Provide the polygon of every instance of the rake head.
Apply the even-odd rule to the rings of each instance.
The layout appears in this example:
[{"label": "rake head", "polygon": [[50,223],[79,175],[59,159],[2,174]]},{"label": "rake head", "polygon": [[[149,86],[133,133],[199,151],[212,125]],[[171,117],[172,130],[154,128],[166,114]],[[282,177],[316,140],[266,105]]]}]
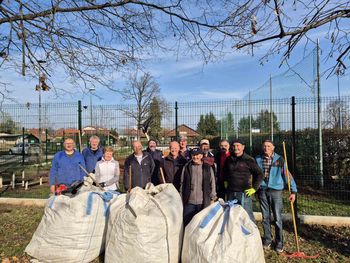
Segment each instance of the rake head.
[{"label": "rake head", "polygon": [[319,254],[310,256],[307,255],[303,252],[294,252],[292,253],[281,253],[281,255],[286,257],[289,258],[299,258],[310,259],[314,259],[319,257]]}]

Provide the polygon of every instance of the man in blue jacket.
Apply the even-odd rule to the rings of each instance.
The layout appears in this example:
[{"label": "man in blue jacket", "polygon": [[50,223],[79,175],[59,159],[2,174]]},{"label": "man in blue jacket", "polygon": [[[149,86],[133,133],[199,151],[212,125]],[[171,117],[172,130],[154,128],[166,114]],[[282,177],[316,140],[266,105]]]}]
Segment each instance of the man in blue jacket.
[{"label": "man in blue jacket", "polygon": [[264,179],[257,193],[262,213],[264,234],[263,241],[263,245],[265,249],[271,249],[272,239],[270,220],[271,216],[270,211],[272,211],[275,222],[275,241],[274,243],[276,252],[281,253],[283,252],[283,229],[282,220],[283,198],[283,191],[288,181],[288,176],[289,174],[291,185],[291,192],[289,196],[289,201],[294,202],[297,191],[296,185],[294,180],[290,173],[287,171],[284,159],[274,151],[275,148],[273,142],[269,140],[265,140],[262,146],[263,150],[263,154],[255,158],[259,166],[262,170],[264,174]]},{"label": "man in blue jacket", "polygon": [[53,194],[55,191],[55,186],[63,184],[63,185],[70,186],[73,182],[78,181],[83,181],[85,175],[83,171],[79,165],[83,166],[85,169],[85,162],[83,157],[81,153],[80,153],[74,149],[75,144],[72,138],[66,138],[63,145],[65,150],[60,151],[55,154],[52,162],[52,166],[50,172],[50,189]]},{"label": "man in blue jacket", "polygon": [[92,136],[91,136],[89,140],[90,144],[90,148],[85,148],[82,152],[82,156],[83,154],[86,165],[86,170],[90,173],[94,173],[95,171],[96,163],[102,159],[103,153],[103,149],[99,146],[100,142],[100,138],[98,136],[94,135]]}]

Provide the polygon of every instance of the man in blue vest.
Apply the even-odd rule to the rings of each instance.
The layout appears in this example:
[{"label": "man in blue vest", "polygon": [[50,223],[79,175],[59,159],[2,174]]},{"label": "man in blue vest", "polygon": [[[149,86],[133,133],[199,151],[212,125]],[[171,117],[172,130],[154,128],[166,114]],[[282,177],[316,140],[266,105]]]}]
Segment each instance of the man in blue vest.
[{"label": "man in blue vest", "polygon": [[282,220],[283,198],[283,190],[288,181],[288,175],[291,181],[291,192],[289,196],[289,201],[294,202],[297,191],[296,185],[294,179],[286,168],[285,161],[281,156],[274,152],[275,147],[272,141],[268,140],[265,140],[262,146],[263,150],[263,154],[255,158],[259,166],[262,170],[264,174],[264,179],[257,193],[261,209],[263,220],[262,220],[264,232],[263,243],[264,249],[271,249],[272,243],[272,236],[270,223],[271,217],[270,210],[272,212],[275,223],[275,240],[274,244],[275,250],[279,253],[283,253],[283,233]]},{"label": "man in blue vest", "polygon": [[90,144],[90,147],[86,148],[82,151],[82,156],[83,154],[86,165],[86,170],[90,173],[94,173],[95,171],[96,163],[101,160],[103,155],[103,151],[102,147],[99,146],[100,142],[100,138],[98,136],[94,135],[92,136],[91,136],[89,140]]},{"label": "man in blue vest", "polygon": [[80,167],[80,165],[85,169],[85,162],[83,157],[81,153],[80,153],[74,149],[75,145],[74,141],[70,138],[66,138],[63,145],[65,150],[60,151],[55,154],[52,162],[52,166],[50,172],[50,177],[49,181],[50,185],[50,190],[53,194],[55,191],[55,187],[62,185],[69,186],[73,183],[77,181],[83,181],[85,175],[83,171]]}]

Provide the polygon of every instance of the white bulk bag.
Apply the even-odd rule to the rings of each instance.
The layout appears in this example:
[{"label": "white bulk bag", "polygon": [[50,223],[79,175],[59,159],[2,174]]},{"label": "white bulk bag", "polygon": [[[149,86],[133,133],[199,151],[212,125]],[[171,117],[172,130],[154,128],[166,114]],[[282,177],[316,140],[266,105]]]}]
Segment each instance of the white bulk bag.
[{"label": "white bulk bag", "polygon": [[186,226],[185,231],[182,250],[182,263],[193,262],[201,263],[206,262],[210,263],[215,262],[223,263],[228,262],[254,263],[265,262],[263,249],[260,234],[258,228],[250,219],[248,214],[241,206],[236,204],[237,200],[226,202],[221,199],[203,210],[194,216],[190,223]]},{"label": "white bulk bag", "polygon": [[118,192],[107,192],[99,191],[96,187],[96,191],[82,191],[73,197],[62,195],[50,197],[46,206],[43,217],[38,227],[25,251],[29,255],[43,262],[55,262],[59,263],[66,262],[72,263],[77,262],[90,262],[100,255],[104,248],[105,233],[108,213],[108,201],[117,196]]},{"label": "white bulk bag", "polygon": [[173,184],[163,184],[156,186],[148,184],[145,190],[139,187],[133,188],[130,193],[122,195],[110,204],[110,213],[107,230],[105,254],[105,263],[124,262],[150,262],[154,263],[159,262],[179,262],[181,248],[183,229],[183,209],[181,197]]}]

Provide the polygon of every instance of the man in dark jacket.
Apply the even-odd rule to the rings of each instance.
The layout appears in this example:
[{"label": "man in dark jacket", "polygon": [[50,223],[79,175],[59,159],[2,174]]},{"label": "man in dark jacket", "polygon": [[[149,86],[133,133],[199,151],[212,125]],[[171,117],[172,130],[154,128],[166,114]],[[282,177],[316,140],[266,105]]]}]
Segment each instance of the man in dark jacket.
[{"label": "man in dark jacket", "polygon": [[187,138],[185,136],[181,136],[180,139],[179,143],[180,145],[180,153],[187,161],[191,160],[191,156],[190,151],[187,146]]},{"label": "man in dark jacket", "polygon": [[163,161],[163,155],[161,150],[156,149],[157,145],[157,143],[154,139],[150,139],[148,142],[148,146],[145,152],[149,153],[153,159],[155,166],[154,170],[152,174],[151,182],[155,185],[162,183],[159,179],[160,177],[160,165]]},{"label": "man in dark jacket", "polygon": [[[164,173],[164,178],[166,183],[173,183],[176,189],[179,191],[180,187],[181,176],[182,170],[187,161],[179,152],[180,148],[179,143],[175,141],[171,141],[169,145],[170,152],[168,156],[165,157],[162,166]],[[162,182],[163,178],[160,178],[161,182]]]},{"label": "man in dark jacket", "polygon": [[[147,183],[151,182],[151,178],[154,170],[155,165],[151,155],[146,152],[142,152],[142,145],[140,141],[134,141],[132,144],[134,152],[126,158],[124,165],[124,183],[125,189],[130,191],[132,187],[138,186],[144,188]],[[131,170],[131,175],[129,174]],[[131,181],[129,180],[131,176]]]},{"label": "man in dark jacket", "polygon": [[228,183],[227,192],[227,196],[228,200],[237,199],[249,215],[252,221],[255,222],[252,205],[252,201],[251,197],[259,188],[264,176],[261,170],[257,164],[254,158],[253,158],[244,152],[244,142],[239,139],[235,139],[232,144],[233,151],[233,155],[227,158],[224,165],[224,173],[225,179]]},{"label": "man in dark jacket", "polygon": [[229,142],[225,139],[222,139],[219,144],[219,151],[215,156],[215,161],[217,168],[216,180],[217,184],[217,190],[218,198],[226,199],[226,191],[224,183],[224,177],[223,170],[224,164],[226,160],[230,155],[230,151],[229,150],[230,146]]},{"label": "man in dark jacket", "polygon": [[86,170],[90,173],[94,173],[95,171],[95,167],[97,162],[101,160],[103,155],[103,149],[99,146],[100,142],[100,138],[98,136],[94,135],[92,136],[91,136],[89,140],[90,144],[90,147],[85,148],[82,152],[82,154],[84,157],[85,162],[86,166]]},{"label": "man in dark jacket", "polygon": [[211,167],[202,161],[203,155],[201,148],[194,148],[191,152],[192,160],[185,165],[182,172],[181,178],[180,193],[183,201],[184,207],[184,225],[186,226],[196,214],[216,200],[216,189],[214,173]]}]

